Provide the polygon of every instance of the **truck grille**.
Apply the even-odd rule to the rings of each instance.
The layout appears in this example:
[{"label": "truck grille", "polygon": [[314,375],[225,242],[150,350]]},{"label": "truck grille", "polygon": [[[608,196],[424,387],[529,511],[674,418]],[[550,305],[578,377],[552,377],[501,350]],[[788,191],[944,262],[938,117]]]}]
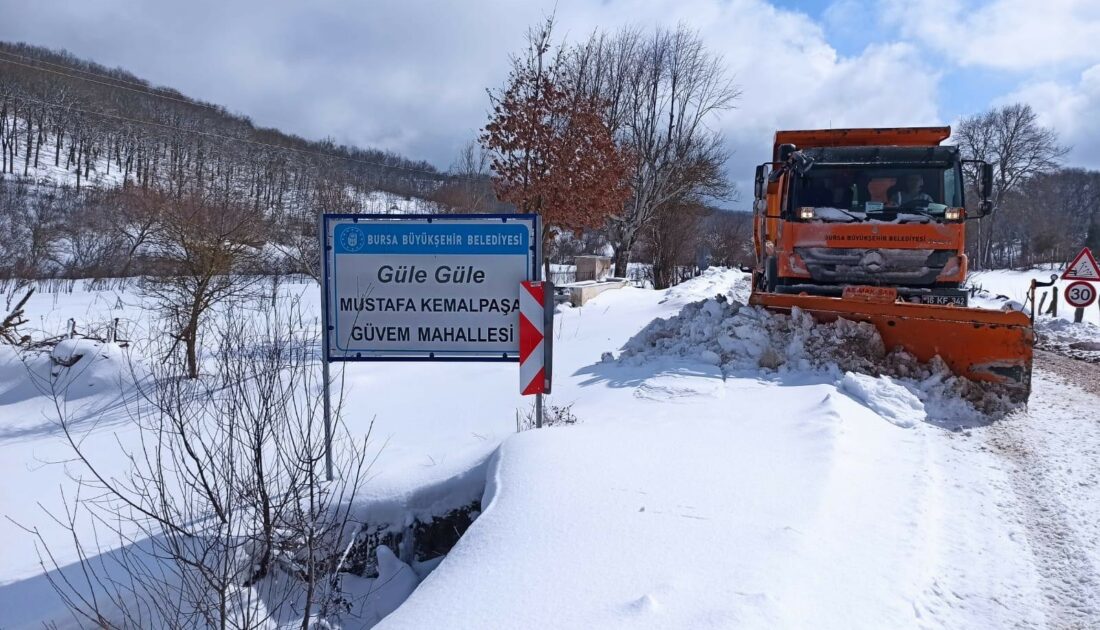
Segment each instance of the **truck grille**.
[{"label": "truck grille", "polygon": [[853,248],[803,247],[794,249],[805,264],[813,280],[822,283],[905,285],[911,286],[932,285],[955,254],[952,250],[912,249],[875,249]]}]

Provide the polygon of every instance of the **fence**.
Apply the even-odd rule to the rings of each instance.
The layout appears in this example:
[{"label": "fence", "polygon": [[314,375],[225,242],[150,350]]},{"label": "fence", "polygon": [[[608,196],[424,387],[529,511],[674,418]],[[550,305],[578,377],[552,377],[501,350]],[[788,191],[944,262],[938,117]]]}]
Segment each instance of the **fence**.
[{"label": "fence", "polygon": [[[592,273],[584,274],[578,274],[574,266],[555,265],[550,274],[550,279],[554,284],[559,285],[595,280]],[[641,288],[652,287],[654,283],[653,269],[651,265],[638,263],[633,263],[628,266],[626,279],[634,286]],[[701,275],[702,269],[697,266],[677,266],[672,277],[672,286]],[[591,277],[582,277],[586,275]]]}]

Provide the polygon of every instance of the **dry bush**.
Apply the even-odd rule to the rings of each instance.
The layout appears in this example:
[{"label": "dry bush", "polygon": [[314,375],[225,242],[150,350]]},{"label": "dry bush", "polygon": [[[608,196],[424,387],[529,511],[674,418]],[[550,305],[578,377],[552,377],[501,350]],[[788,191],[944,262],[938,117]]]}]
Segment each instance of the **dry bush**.
[{"label": "dry bush", "polygon": [[[77,544],[78,565],[61,569],[46,538],[39,533],[43,563],[52,584],[80,622],[103,628],[266,628],[286,624],[304,628],[338,618],[352,607],[340,590],[340,574],[359,525],[351,522],[351,500],[367,474],[365,439],[341,438],[336,481],[325,482],[323,426],[316,340],[296,307],[288,312],[270,308],[251,316],[231,310],[217,321],[216,368],[200,379],[189,379],[183,360],[154,361],[147,376],[133,364],[138,391],[126,410],[141,436],[137,444],[119,444],[120,453],[92,453],[84,448],[80,431],[64,405],[64,392],[55,392],[59,422],[75,454],[78,495],[69,497],[65,514],[51,514]],[[129,465],[123,474],[110,474],[100,458],[121,458]]]}]

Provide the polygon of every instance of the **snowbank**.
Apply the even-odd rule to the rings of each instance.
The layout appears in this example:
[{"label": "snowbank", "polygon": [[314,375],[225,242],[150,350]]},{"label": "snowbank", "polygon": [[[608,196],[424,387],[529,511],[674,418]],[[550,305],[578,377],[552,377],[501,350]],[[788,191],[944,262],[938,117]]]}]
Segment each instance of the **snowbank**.
[{"label": "snowbank", "polygon": [[[761,371],[785,378],[813,375],[841,384],[849,372],[887,378],[886,384],[870,388],[863,381],[849,380],[845,389],[877,411],[892,410],[884,413],[902,426],[911,426],[915,418],[957,422],[979,422],[982,414],[1003,415],[1016,407],[997,386],[975,383],[952,374],[942,360],[924,364],[897,348],[889,352],[872,324],[841,319],[828,323],[817,323],[809,314],[795,307],[789,315],[772,313],[760,307],[745,306],[724,294],[686,305],[675,317],[655,320],[624,345],[619,361],[630,366],[670,358],[691,359],[720,367],[724,375],[743,375]],[[920,406],[904,412],[895,410],[898,400],[905,400],[908,392]]]},{"label": "snowbank", "polygon": [[[115,344],[86,339],[64,339],[48,352],[40,351],[21,351],[13,347],[0,345],[0,406],[13,404],[43,396],[50,397],[56,395],[66,401],[73,401],[103,393],[115,393],[121,388],[128,389],[134,383],[134,376],[122,348]],[[7,414],[0,414],[0,430],[12,428],[13,424]]]},{"label": "snowbank", "polygon": [[886,353],[881,339],[871,324],[839,320],[833,324],[817,325],[808,313],[795,309],[790,316],[773,314],[760,307],[745,306],[723,295],[689,304],[673,318],[654,320],[624,346],[619,360],[634,364],[669,356],[693,358],[721,366],[726,373],[762,368],[775,371],[802,371],[818,368],[836,367],[843,370],[869,371],[881,362]]},{"label": "snowbank", "polygon": [[888,375],[877,378],[867,375],[847,372],[840,383],[840,389],[862,402],[869,408],[899,427],[910,428],[927,418],[924,405],[914,393],[896,383]]},{"label": "snowbank", "polygon": [[710,390],[681,400],[638,399],[615,383],[597,389],[614,402],[575,427],[526,432],[506,441],[492,465],[484,512],[443,562],[378,629],[396,629],[751,628],[956,628],[1011,627],[1014,621],[1035,619],[1034,570],[1021,560],[1020,527],[1000,513],[1004,503],[989,498],[990,485],[970,472],[988,470],[990,454],[977,454],[945,469],[929,442],[955,435],[935,428],[899,430],[828,384],[785,386],[745,378],[718,382],[728,396],[715,398]]},{"label": "snowbank", "polygon": [[1087,322],[1075,323],[1066,319],[1040,316],[1035,321],[1036,345],[1041,348],[1055,351],[1065,355],[1093,362],[1100,362],[1100,326]]},{"label": "snowbank", "polygon": [[1046,336],[1051,339],[1067,343],[1081,342],[1085,343],[1100,342],[1100,326],[1087,322],[1076,323],[1060,318],[1041,317],[1036,319],[1035,328],[1037,333]]}]

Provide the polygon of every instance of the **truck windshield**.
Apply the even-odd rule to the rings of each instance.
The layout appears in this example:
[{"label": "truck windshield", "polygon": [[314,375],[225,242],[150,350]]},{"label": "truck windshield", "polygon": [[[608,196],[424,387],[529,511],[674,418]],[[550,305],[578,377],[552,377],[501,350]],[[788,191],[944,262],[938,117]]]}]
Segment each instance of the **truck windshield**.
[{"label": "truck windshield", "polygon": [[897,221],[936,221],[943,220],[946,209],[964,205],[959,167],[953,164],[931,166],[921,165],[880,165],[868,166],[825,164],[815,164],[810,170],[792,180],[791,211],[797,215],[799,208],[811,207],[815,209],[813,220],[852,222],[874,220]]}]

